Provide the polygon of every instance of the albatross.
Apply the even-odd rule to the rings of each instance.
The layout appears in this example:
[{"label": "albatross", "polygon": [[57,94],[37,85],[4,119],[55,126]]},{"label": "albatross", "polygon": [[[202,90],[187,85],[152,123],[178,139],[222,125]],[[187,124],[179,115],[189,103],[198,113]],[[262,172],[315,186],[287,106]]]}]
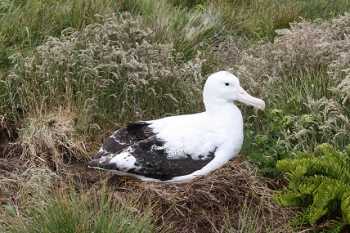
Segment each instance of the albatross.
[{"label": "albatross", "polygon": [[221,167],[227,162],[239,154],[243,141],[243,118],[240,110],[234,103],[238,101],[262,110],[265,108],[265,102],[248,94],[240,85],[239,78],[227,71],[220,71],[208,76],[203,91],[203,98],[205,111],[200,113],[172,116],[159,119],[132,123],[116,131],[106,139],[98,152],[89,163],[88,167],[112,171],[119,175],[135,177],[144,181],[152,181],[178,183],[191,181],[195,178],[204,176]]}]

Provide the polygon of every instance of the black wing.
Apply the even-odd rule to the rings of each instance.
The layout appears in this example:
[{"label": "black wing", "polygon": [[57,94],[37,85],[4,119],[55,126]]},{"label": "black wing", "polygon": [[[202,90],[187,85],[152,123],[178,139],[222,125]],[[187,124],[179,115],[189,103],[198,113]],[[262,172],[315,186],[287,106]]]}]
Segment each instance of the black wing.
[{"label": "black wing", "polygon": [[116,131],[109,137],[105,139],[103,144],[100,150],[97,154],[93,156],[93,159],[97,159],[112,153],[117,153],[141,140],[143,140],[154,135],[151,128],[149,126],[150,124],[146,122],[137,122],[126,125],[128,126],[120,129]]},{"label": "black wing", "polygon": [[129,170],[128,172],[147,177],[157,179],[163,181],[172,179],[174,177],[186,175],[190,174],[202,168],[210,162],[214,158],[215,150],[205,155],[200,156],[199,155],[200,159],[194,159],[189,155],[184,156],[180,158],[174,159],[169,158],[167,153],[163,146],[165,144],[155,136],[151,137],[141,141],[132,147],[130,154],[136,159],[135,168]]},{"label": "black wing", "polygon": [[[112,154],[110,153],[105,155],[99,159],[92,160],[89,165],[92,167],[99,167],[105,169],[116,170],[156,179],[163,181],[172,179],[174,177],[186,175],[190,174],[202,168],[214,158],[215,150],[209,152],[205,155],[200,155],[198,159],[194,159],[189,155],[182,156],[181,158],[173,159],[167,154],[166,150],[163,146],[164,142],[158,138],[153,132],[139,135],[140,140],[132,141],[136,143],[123,149],[122,152],[128,151],[127,156],[119,154]],[[110,161],[117,156],[129,161],[131,158],[134,163],[127,167],[122,167]]]}]

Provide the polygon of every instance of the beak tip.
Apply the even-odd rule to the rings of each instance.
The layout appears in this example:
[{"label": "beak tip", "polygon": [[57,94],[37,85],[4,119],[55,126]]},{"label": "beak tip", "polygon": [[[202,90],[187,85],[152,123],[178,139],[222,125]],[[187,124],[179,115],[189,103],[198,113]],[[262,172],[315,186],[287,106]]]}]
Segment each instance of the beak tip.
[{"label": "beak tip", "polygon": [[262,99],[261,105],[259,107],[260,110],[265,110],[266,105],[264,101]]},{"label": "beak tip", "polygon": [[264,100],[254,97],[250,95],[242,88],[240,88],[240,94],[238,100],[239,101],[248,105],[250,105],[260,110],[265,110],[266,105]]},{"label": "beak tip", "polygon": [[256,109],[264,111],[266,106],[265,102],[262,100],[260,99],[253,105]]}]

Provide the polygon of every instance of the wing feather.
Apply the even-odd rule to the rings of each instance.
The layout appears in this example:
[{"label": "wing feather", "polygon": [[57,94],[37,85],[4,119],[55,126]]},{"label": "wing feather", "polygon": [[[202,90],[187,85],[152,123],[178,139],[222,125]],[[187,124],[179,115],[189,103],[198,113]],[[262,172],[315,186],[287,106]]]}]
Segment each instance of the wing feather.
[{"label": "wing feather", "polygon": [[124,149],[136,143],[141,140],[143,140],[152,135],[152,130],[148,127],[150,123],[144,122],[137,122],[126,125],[128,126],[120,129],[116,131],[110,136],[104,140],[103,144],[99,151],[91,158],[97,159],[110,154],[114,154],[120,152]]},{"label": "wing feather", "polygon": [[[134,141],[134,144],[128,146],[116,153],[108,153],[97,159],[92,160],[89,164],[92,167],[96,167],[110,170],[114,170],[134,174],[145,177],[156,179],[163,181],[170,180],[174,177],[187,175],[199,170],[209,163],[214,157],[216,149],[202,156],[196,157],[195,159],[191,157],[191,155],[180,156],[173,160],[173,156],[169,155],[164,147],[164,142],[160,139],[153,132],[148,132],[146,138],[142,140]],[[144,138],[145,137],[140,137],[137,139]]]}]

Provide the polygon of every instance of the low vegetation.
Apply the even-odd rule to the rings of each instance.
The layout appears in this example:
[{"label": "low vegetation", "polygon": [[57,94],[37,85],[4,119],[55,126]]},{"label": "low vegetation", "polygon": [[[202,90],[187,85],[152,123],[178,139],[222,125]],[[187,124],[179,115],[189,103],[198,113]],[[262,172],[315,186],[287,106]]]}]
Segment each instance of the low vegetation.
[{"label": "low vegetation", "polygon": [[[202,224],[210,226],[206,231],[213,232],[340,232],[349,224],[347,170],[350,123],[350,29],[349,0],[301,0],[248,0],[193,0],[189,1],[175,0],[158,1],[152,0],[101,0],[46,1],[6,0],[0,3],[0,230],[7,233],[20,232],[94,232],[153,232],[202,232]],[[242,152],[244,161],[234,162],[209,177],[190,184],[173,186],[141,183],[86,170],[85,163],[105,135],[131,121],[201,111],[201,88],[207,75],[221,69],[230,70],[239,76],[242,84],[251,93],[264,99],[267,103],[266,112],[257,112],[246,106],[240,106],[245,116],[245,143]],[[281,208],[272,201],[273,190],[282,189],[286,190],[275,197],[282,206],[297,205],[298,209]]]},{"label": "low vegetation", "polygon": [[347,66],[349,41],[346,35],[349,33],[347,29],[350,24],[349,14],[323,23],[310,23],[304,22],[293,25],[280,36],[275,39],[274,43],[267,43],[255,48],[242,55],[241,63],[236,66],[243,80],[247,82],[247,86],[254,87],[253,91],[261,93],[268,102],[268,108],[263,117],[255,118],[248,122],[247,137],[255,140],[247,148],[247,154],[272,176],[276,173],[275,166],[276,161],[289,155],[291,151],[298,150],[311,151],[320,143],[331,143],[341,150],[350,143],[348,135],[350,127],[349,96],[348,87],[349,83]]},{"label": "low vegetation", "polygon": [[343,226],[350,223],[350,189],[349,184],[350,172],[348,167],[350,156],[350,147],[344,152],[336,151],[333,147],[328,144],[323,144],[318,146],[313,154],[305,153],[300,153],[293,159],[280,160],[277,165],[277,168],[282,171],[288,173],[288,178],[289,182],[288,187],[284,192],[276,196],[277,201],[284,206],[303,206],[307,207],[304,212],[300,214],[299,223],[305,223],[314,224],[325,216],[338,216],[337,222],[332,223],[335,232],[341,232]]},{"label": "low vegetation", "polygon": [[60,1],[50,0],[47,1],[37,0],[30,1],[26,0],[5,0],[0,2],[0,67],[6,68],[11,62],[11,56],[17,52],[23,52],[25,53],[38,45],[49,36],[59,36],[62,30],[69,28],[82,28],[91,23],[100,20],[98,15],[102,15],[114,12],[117,6],[116,1],[108,0],[97,1],[95,0],[58,0]]},{"label": "low vegetation", "polygon": [[[70,193],[72,194],[57,194],[53,197],[49,196],[43,205],[39,205],[35,203],[24,211],[21,216],[12,215],[7,221],[17,224],[11,224],[4,228],[2,232],[11,233],[59,233],[57,232],[74,233],[78,232],[87,233],[93,232],[116,233],[148,233],[155,232],[155,228],[151,221],[148,210],[141,215],[137,214],[137,209],[131,209],[132,205],[126,201],[123,203],[113,200],[112,197],[105,194],[97,196],[93,195]],[[7,211],[14,211],[12,206],[8,206]]]},{"label": "low vegetation", "polygon": [[61,108],[78,113],[76,117],[77,129],[85,131],[101,128],[101,123],[116,123],[123,124],[127,121],[131,121],[142,118],[158,117],[167,113],[176,113],[187,112],[193,109],[200,109],[200,89],[203,79],[201,73],[201,59],[185,63],[177,63],[177,58],[174,53],[174,48],[169,44],[161,44],[157,42],[151,30],[142,26],[141,19],[124,14],[120,16],[114,16],[104,19],[102,23],[91,24],[80,32],[72,31],[58,39],[53,37],[35,49],[30,57],[16,57],[17,65],[2,84],[6,86],[3,104],[7,100],[9,112],[15,106],[26,114],[43,114]]}]

